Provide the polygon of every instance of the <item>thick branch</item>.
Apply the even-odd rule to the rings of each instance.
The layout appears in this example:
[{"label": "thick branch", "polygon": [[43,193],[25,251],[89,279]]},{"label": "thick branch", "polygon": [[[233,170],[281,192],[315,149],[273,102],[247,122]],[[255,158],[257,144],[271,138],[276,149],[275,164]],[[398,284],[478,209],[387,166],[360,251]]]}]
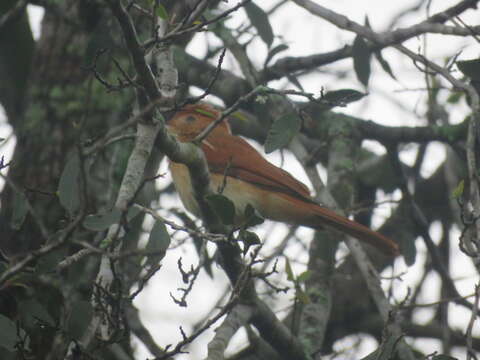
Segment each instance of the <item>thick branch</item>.
[{"label": "thick branch", "polygon": [[[472,31],[476,31],[480,29],[466,29],[459,27],[454,28],[441,25],[449,19],[459,15],[470,8],[475,8],[479,0],[465,0],[446,10],[438,13],[430,17],[421,23],[405,28],[378,34],[369,29],[354,22],[342,15],[334,12],[310,0],[294,0],[299,6],[303,7],[308,11],[332,23],[340,28],[352,31],[373,41],[374,43],[370,45],[371,50],[380,50],[395,44],[399,44],[411,38],[428,32],[439,33],[462,36],[471,35]],[[290,57],[280,59],[273,65],[263,70],[260,77],[263,81],[269,81],[281,78],[287,74],[299,71],[311,69],[343,59],[347,58],[352,56],[352,46],[344,46],[346,47],[326,53],[294,58]]]},{"label": "thick branch", "polygon": [[253,307],[241,304],[237,304],[233,309],[226,317],[223,322],[215,331],[215,335],[208,345],[208,355],[206,360],[224,360],[224,353],[231,339],[238,329],[247,324],[252,314],[252,308]]},{"label": "thick branch", "polygon": [[119,0],[107,0],[114,15],[117,19],[120,25],[125,41],[139,78],[139,82],[144,86],[151,100],[155,99],[160,97],[160,91],[153,74],[145,59],[143,50],[140,44],[135,27],[130,17]]},{"label": "thick branch", "polygon": [[339,28],[354,32],[359,35],[372,40],[380,47],[384,47],[403,42],[408,39],[420,35],[429,29],[429,25],[437,23],[443,23],[455,16],[457,16],[470,8],[475,8],[479,0],[465,0],[450,8],[434,15],[419,24],[389,32],[380,34],[376,33],[367,27],[360,25],[343,15],[337,13],[310,0],[292,0],[297,4],[313,14],[322,18],[330,22]]},{"label": "thick branch", "polygon": [[433,141],[438,141],[446,143],[452,143],[465,138],[468,122],[453,125],[431,126],[399,126],[393,127],[381,125],[368,120],[357,119],[357,126],[362,135],[362,138],[376,140],[382,143],[390,144],[395,143],[425,143]]}]

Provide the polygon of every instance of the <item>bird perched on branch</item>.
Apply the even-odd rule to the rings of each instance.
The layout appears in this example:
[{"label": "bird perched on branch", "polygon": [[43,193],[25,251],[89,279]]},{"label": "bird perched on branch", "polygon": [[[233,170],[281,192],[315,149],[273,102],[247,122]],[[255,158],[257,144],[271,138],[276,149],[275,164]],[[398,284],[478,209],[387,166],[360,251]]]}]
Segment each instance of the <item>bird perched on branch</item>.
[{"label": "bird perched on branch", "polygon": [[[267,161],[263,156],[242,138],[232,135],[228,123],[222,120],[202,142],[201,146],[208,164],[212,190],[223,188],[222,194],[234,203],[237,217],[236,222],[240,223],[245,208],[249,203],[265,218],[286,223],[301,225],[317,229],[325,227],[332,228],[370,244],[389,255],[398,255],[398,244],[388,238],[358,223],[337,214],[333,211],[314,202],[310,196],[308,188],[289,173]],[[168,128],[180,142],[188,142],[193,140],[210,124],[220,117],[220,113],[209,105],[203,104],[187,105],[174,115],[168,123]],[[195,199],[188,169],[184,164],[171,162],[170,168],[175,186],[185,207],[196,216],[200,216],[200,209]]]}]

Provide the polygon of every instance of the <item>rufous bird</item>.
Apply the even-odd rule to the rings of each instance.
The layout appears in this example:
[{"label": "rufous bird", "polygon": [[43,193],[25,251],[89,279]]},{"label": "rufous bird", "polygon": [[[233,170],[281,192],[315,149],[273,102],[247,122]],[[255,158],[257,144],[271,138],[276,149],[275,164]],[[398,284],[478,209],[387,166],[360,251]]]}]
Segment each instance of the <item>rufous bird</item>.
[{"label": "rufous bird", "polygon": [[[314,202],[310,195],[308,188],[289,173],[269,162],[245,140],[232,134],[228,123],[224,120],[215,127],[201,143],[210,172],[211,188],[214,192],[223,187],[223,194],[235,204],[236,222],[240,223],[245,208],[249,203],[265,218],[281,222],[305,226],[316,229],[327,227],[335,229],[372,245],[388,255],[397,255],[400,249],[394,241],[367,227],[337,214],[333,211]],[[167,124],[168,128],[180,142],[188,142],[193,140],[212,122],[219,118],[220,114],[217,110],[206,104],[187,105],[175,114]],[[186,209],[196,216],[200,216],[200,209],[194,195],[188,168],[183,164],[171,162],[170,168],[174,184]]]}]

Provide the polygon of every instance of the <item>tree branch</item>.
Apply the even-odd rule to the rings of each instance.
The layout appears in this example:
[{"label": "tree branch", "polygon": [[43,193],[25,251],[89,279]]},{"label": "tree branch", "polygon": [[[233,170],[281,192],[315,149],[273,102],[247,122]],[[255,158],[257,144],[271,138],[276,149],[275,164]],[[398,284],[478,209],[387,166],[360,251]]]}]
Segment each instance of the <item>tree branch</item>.
[{"label": "tree branch", "polygon": [[[476,7],[478,0],[465,0],[452,7],[445,10],[434,15],[420,23],[407,28],[390,31],[378,34],[367,28],[356,23],[344,16],[334,12],[310,0],[294,0],[295,3],[313,14],[326,20],[338,27],[353,32],[371,40],[374,43],[370,45],[371,51],[379,50],[392,45],[401,43],[411,38],[428,32],[437,33],[446,33],[451,32],[451,35],[466,36],[461,34],[466,33],[468,29],[463,29],[457,26],[454,31],[451,27],[439,25],[454,17],[459,15],[468,9]],[[280,59],[273,65],[263,70],[260,74],[260,78],[262,81],[269,81],[281,78],[287,74],[303,70],[311,69],[343,59],[347,58],[352,56],[352,46],[345,46],[345,47],[326,53],[294,58],[290,57]],[[468,35],[472,34],[471,30]]]},{"label": "tree branch", "polygon": [[224,360],[224,353],[231,339],[237,330],[248,323],[253,313],[253,307],[241,304],[237,304],[233,309],[226,317],[220,326],[215,329],[215,335],[208,345],[208,354],[206,360]]}]

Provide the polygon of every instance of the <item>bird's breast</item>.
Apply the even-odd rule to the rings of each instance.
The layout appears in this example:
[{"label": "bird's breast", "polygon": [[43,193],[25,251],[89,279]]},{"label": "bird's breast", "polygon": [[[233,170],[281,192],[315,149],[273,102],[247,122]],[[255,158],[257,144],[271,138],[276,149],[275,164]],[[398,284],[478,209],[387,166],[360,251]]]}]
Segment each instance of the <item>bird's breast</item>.
[{"label": "bird's breast", "polygon": [[[249,204],[258,210],[263,216],[270,217],[268,214],[263,214],[265,208],[268,201],[268,193],[254,185],[239,179],[214,173],[210,173],[210,185],[211,189],[215,194],[220,192],[234,203],[236,216],[235,223],[239,224],[243,221],[243,216],[246,206]],[[190,175],[187,167],[182,164],[171,162],[170,169],[176,189],[185,208],[196,216],[200,216],[200,209],[194,195]]]},{"label": "bird's breast", "polygon": [[175,187],[183,204],[187,210],[193,214],[198,217],[201,216],[200,209],[196,200],[195,199],[193,191],[192,184],[188,169],[185,165],[173,162],[170,162],[170,170]]}]

